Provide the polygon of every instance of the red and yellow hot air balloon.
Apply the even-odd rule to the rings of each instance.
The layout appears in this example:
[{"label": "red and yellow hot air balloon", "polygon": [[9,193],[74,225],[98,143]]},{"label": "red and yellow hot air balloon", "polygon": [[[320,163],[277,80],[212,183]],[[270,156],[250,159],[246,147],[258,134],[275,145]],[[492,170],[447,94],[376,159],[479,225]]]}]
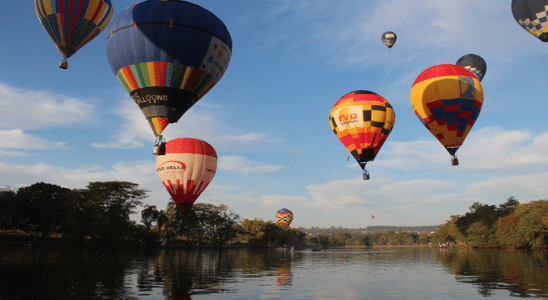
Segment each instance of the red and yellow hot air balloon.
[{"label": "red and yellow hot air balloon", "polygon": [[205,189],[214,177],[217,166],[217,155],[215,149],[209,144],[202,140],[190,138],[179,138],[167,142],[165,145],[165,155],[158,155],[156,164],[159,177],[179,209],[183,215],[187,213],[196,200]]},{"label": "red and yellow hot air balloon", "polygon": [[283,209],[278,210],[275,215],[276,223],[280,225],[287,226],[289,226],[291,223],[293,219],[293,214],[290,210],[286,208],[281,208]]},{"label": "red and yellow hot air balloon", "polygon": [[419,75],[413,84],[410,97],[413,110],[419,119],[426,127],[440,142],[452,156],[452,165],[458,165],[458,160],[455,154],[471,129],[479,115],[483,102],[483,90],[479,79],[464,67],[452,64],[442,64],[428,68]]},{"label": "red and yellow hot air balloon", "polygon": [[112,18],[113,10],[111,0],[35,0],[35,10],[40,21],[52,39],[63,58],[59,68],[67,69],[68,65],[67,59],[102,32],[107,26]]},{"label": "red and yellow hot air balloon", "polygon": [[381,96],[373,92],[364,90],[358,90],[345,95],[336,102],[332,109],[329,117],[331,128],[338,138],[353,156],[364,171],[363,180],[369,179],[369,175],[365,168],[366,162],[375,160],[374,159],[390,133],[395,123],[395,113],[390,103]]}]

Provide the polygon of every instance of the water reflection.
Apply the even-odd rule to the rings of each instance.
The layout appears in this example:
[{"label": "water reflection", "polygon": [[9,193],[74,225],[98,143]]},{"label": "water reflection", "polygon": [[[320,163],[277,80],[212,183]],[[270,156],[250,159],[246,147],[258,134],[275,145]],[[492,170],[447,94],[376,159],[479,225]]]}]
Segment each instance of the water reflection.
[{"label": "water reflection", "polygon": [[241,249],[205,250],[149,250],[127,251],[52,249],[6,249],[0,247],[0,299],[218,299],[254,299],[258,298],[279,299],[330,299],[335,298],[362,299],[365,292],[369,298],[411,299],[442,298],[449,299],[474,297],[478,293],[483,296],[496,298],[506,291],[513,297],[548,297],[548,259],[546,253],[539,251],[465,250],[457,251],[421,248],[409,249],[324,249],[320,251],[289,251]]},{"label": "water reflection", "polygon": [[437,253],[437,257],[450,272],[455,274],[457,282],[463,282],[472,284],[476,286],[479,294],[485,297],[493,295],[494,290],[504,289],[509,291],[512,297],[548,297],[548,253],[541,251],[527,251],[516,250],[512,251],[498,250],[485,250],[463,249],[459,251],[443,250]]}]

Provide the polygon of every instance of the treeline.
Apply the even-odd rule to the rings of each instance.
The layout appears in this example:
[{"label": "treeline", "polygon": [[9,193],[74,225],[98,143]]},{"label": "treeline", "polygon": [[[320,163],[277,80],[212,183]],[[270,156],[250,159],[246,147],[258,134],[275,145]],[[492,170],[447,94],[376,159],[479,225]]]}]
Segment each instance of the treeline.
[{"label": "treeline", "polygon": [[343,231],[352,234],[382,233],[393,232],[402,232],[425,233],[431,233],[437,229],[438,225],[432,225],[428,226],[368,226],[364,228],[348,228],[338,227],[332,226],[328,228],[313,227],[309,228],[300,227],[298,228],[309,235],[312,235],[327,234],[327,235],[336,233],[338,231]]},{"label": "treeline", "polygon": [[343,229],[341,229],[332,234],[320,234],[316,236],[309,236],[308,239],[309,244],[324,247],[332,247],[336,246],[355,247],[382,246],[399,246],[422,245],[430,245],[430,235],[425,233],[407,232],[398,232],[392,231],[380,233],[351,233]]},{"label": "treeline", "polygon": [[440,226],[432,237],[433,241],[447,245],[464,245],[472,247],[501,247],[524,248],[546,248],[548,244],[548,200],[538,200],[521,203],[512,196],[507,201],[498,206],[483,204],[476,202],[470,207],[470,211],[462,215],[452,215],[450,220]]},{"label": "treeline", "polygon": [[159,210],[154,206],[147,205],[140,211],[141,219],[139,224],[129,218],[138,211],[143,206],[142,200],[148,197],[147,190],[138,188],[138,184],[124,181],[111,181],[109,182],[92,182],[84,189],[70,189],[42,182],[15,190],[7,188],[0,189],[0,228],[3,232],[3,237],[30,239],[34,245],[48,243],[54,238],[72,246],[84,246],[113,247],[130,245],[199,246],[220,246],[239,243],[257,247],[303,244],[306,235],[299,230],[256,219],[239,221],[240,216],[222,204],[218,206],[205,203],[195,203],[186,215],[181,214],[172,200],[165,210]]}]

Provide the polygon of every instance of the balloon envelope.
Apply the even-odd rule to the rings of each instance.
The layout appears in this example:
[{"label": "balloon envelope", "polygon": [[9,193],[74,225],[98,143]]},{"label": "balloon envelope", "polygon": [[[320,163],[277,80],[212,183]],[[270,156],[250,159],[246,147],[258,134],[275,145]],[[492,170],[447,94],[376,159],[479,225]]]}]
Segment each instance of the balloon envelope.
[{"label": "balloon envelope", "polygon": [[55,44],[58,50],[64,58],[68,58],[98,35],[106,28],[112,17],[113,10],[111,0],[35,0],[35,10],[40,21]]},{"label": "balloon envelope", "polygon": [[418,76],[413,84],[410,97],[413,110],[419,119],[447,150],[453,156],[463,142],[479,115],[483,102],[483,91],[479,79],[463,67],[451,64],[443,64],[428,68]]},{"label": "balloon envelope", "polygon": [[293,213],[289,210],[287,208],[283,208],[279,210],[278,210],[275,215],[276,222],[277,224],[285,226],[289,226],[291,223],[293,219]]},{"label": "balloon envelope", "polygon": [[336,102],[331,111],[329,117],[331,128],[338,138],[361,166],[363,170],[366,163],[374,159],[393,128],[395,121],[395,113],[390,103],[381,96],[371,91],[359,90],[345,95]]},{"label": "balloon envelope", "polygon": [[395,33],[390,31],[388,31],[384,33],[381,38],[383,42],[389,49],[392,48],[395,43],[397,39],[397,37]]},{"label": "balloon envelope", "polygon": [[217,155],[213,147],[206,142],[198,139],[188,138],[179,138],[167,142],[165,146],[166,150],[165,155],[158,155],[156,165],[158,174],[161,180],[182,214],[186,214],[196,200],[209,184],[215,175],[217,164]]},{"label": "balloon envelope", "polygon": [[520,26],[539,39],[544,42],[548,42],[548,21],[547,17],[548,9],[548,0],[513,0],[511,6],[513,16]]},{"label": "balloon envelope", "polygon": [[455,64],[465,68],[474,74],[481,82],[486,72],[486,64],[485,60],[481,57],[477,55],[473,54],[467,54],[458,59],[457,63]]},{"label": "balloon envelope", "polygon": [[132,5],[123,11],[113,20],[106,42],[108,62],[120,82],[143,112],[156,136],[160,135],[169,123],[174,123],[218,82],[226,71],[231,57],[232,45],[231,37],[224,23],[212,13],[202,7],[188,2],[176,0],[169,1],[149,0]]}]

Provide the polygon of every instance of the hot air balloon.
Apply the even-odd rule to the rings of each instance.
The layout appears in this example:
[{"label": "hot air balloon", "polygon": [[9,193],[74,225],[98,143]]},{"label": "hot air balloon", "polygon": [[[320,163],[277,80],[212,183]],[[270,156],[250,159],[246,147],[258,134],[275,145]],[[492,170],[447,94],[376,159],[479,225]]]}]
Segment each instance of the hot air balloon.
[{"label": "hot air balloon", "polygon": [[285,226],[289,226],[291,223],[293,219],[293,213],[289,210],[287,208],[283,208],[279,210],[278,210],[275,215],[276,222],[277,224]]},{"label": "hot air balloon", "polygon": [[451,64],[442,64],[428,68],[419,75],[413,84],[410,96],[413,110],[419,119],[426,127],[440,142],[452,156],[452,165],[458,165],[458,160],[455,154],[463,142],[479,115],[483,102],[483,90],[478,78],[463,67]]},{"label": "hot air balloon", "polygon": [[375,217],[374,215],[371,216],[373,220]]},{"label": "hot air balloon", "polygon": [[336,102],[331,111],[329,118],[331,127],[334,133],[356,160],[364,171],[363,178],[365,180],[369,179],[369,173],[365,170],[365,166],[368,161],[373,161],[385,141],[393,128],[395,121],[395,115],[392,107],[389,102],[379,95],[373,92],[364,90],[358,90],[345,95]]},{"label": "hot air balloon", "polygon": [[397,37],[395,33],[390,31],[386,31],[382,36],[382,42],[391,50],[397,39]]},{"label": "hot air balloon", "polygon": [[511,6],[513,16],[520,26],[539,39],[544,42],[548,42],[548,20],[547,16],[548,10],[548,0],[513,0]]},{"label": "hot air balloon", "polygon": [[211,12],[195,4],[178,0],[165,1],[159,0],[149,0],[132,5],[120,13],[113,21],[106,40],[107,56],[111,68],[122,85],[141,109],[148,121],[153,132],[157,138],[157,146],[162,140],[161,133],[169,123],[174,123],[219,81],[229,65],[232,48],[231,37],[224,23]]},{"label": "hot air balloon", "polygon": [[217,157],[216,152],[212,146],[206,142],[202,140],[190,138],[179,138],[167,142],[165,145],[165,155],[157,155],[156,162],[157,171],[161,180],[182,214],[185,215],[190,209],[192,205],[209,184],[215,175],[217,164]]},{"label": "hot air balloon", "polygon": [[474,74],[480,81],[481,82],[486,72],[486,64],[485,60],[481,57],[477,55],[473,54],[467,54],[458,59],[457,63],[455,64],[465,68]]},{"label": "hot air balloon", "polygon": [[111,4],[111,0],[35,0],[35,10],[40,21],[52,39],[63,58],[59,68],[67,69],[68,65],[67,59],[82,47],[93,39],[103,31],[107,26],[112,16],[113,9]]}]

